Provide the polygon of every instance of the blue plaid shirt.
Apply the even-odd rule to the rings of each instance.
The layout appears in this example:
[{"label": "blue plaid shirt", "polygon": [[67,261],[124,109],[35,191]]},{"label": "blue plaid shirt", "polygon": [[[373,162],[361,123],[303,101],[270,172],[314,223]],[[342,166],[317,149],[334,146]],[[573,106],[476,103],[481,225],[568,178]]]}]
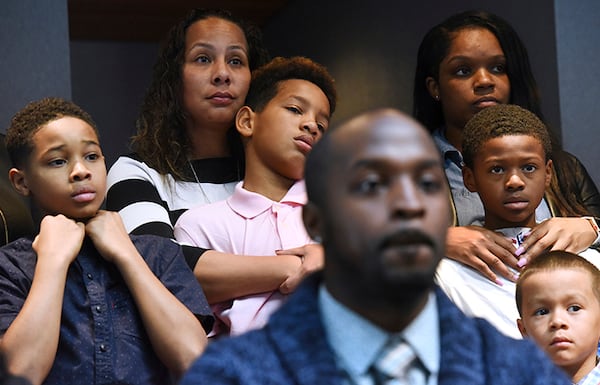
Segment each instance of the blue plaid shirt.
[{"label": "blue plaid shirt", "polygon": [[596,385],[600,384],[600,363],[598,363],[594,369],[590,372],[575,385]]}]

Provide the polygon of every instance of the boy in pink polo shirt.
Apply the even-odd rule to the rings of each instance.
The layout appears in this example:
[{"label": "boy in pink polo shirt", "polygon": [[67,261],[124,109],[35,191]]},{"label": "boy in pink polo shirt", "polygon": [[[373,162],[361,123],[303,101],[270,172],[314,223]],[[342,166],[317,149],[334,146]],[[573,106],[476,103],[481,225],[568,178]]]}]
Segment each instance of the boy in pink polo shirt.
[{"label": "boy in pink polo shirt", "polygon": [[[241,255],[272,255],[278,250],[296,248],[312,243],[302,223],[301,211],[306,199],[303,177],[305,157],[327,128],[336,103],[336,93],[333,79],[324,67],[306,58],[294,57],[290,58],[276,58],[254,72],[245,107],[241,108],[236,117],[236,127],[244,142],[246,167],[244,180],[237,185],[232,196],[226,200],[192,208],[182,215],[176,224],[174,230],[177,241],[195,246]],[[266,291],[213,304],[213,309],[218,319],[211,335],[228,334],[235,335],[263,326],[272,312],[282,304],[285,296],[278,291]],[[320,269],[323,263],[321,259],[305,267],[310,270]]]}]

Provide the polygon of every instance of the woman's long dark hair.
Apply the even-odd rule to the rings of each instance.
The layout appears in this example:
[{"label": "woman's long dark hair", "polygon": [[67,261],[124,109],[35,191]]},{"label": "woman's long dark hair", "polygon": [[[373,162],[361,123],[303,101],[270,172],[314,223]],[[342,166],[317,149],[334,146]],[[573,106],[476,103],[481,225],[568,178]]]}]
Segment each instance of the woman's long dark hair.
[{"label": "woman's long dark hair", "polygon": [[[185,117],[182,98],[182,68],[184,60],[185,43],[187,28],[199,20],[215,17],[229,21],[239,26],[245,34],[249,51],[249,66],[252,71],[268,61],[269,57],[262,41],[262,35],[259,29],[236,18],[229,11],[218,9],[193,9],[184,19],[172,27],[162,45],[156,62],[154,66],[152,82],[146,93],[136,124],[137,133],[132,138],[132,148],[143,161],[163,175],[170,174],[177,180],[187,180],[187,158],[189,146],[185,128]],[[232,154],[243,168],[243,148],[238,134],[233,127],[227,132],[228,140]]]},{"label": "woman's long dark hair", "polygon": [[[534,113],[543,121],[539,92],[530,64],[526,48],[516,32],[509,23],[494,14],[483,11],[467,11],[452,16],[428,31],[419,46],[413,92],[413,116],[418,120],[431,132],[445,124],[441,103],[433,99],[426,88],[426,78],[431,77],[439,81],[439,65],[448,53],[455,33],[463,29],[484,28],[495,35],[506,57],[506,69],[510,84],[510,103],[518,105]],[[563,151],[559,136],[549,128],[552,145],[553,174],[552,181],[547,193],[554,205],[555,214],[561,216],[589,215],[589,211],[584,204],[580,189],[571,168],[574,161],[573,156]]]}]

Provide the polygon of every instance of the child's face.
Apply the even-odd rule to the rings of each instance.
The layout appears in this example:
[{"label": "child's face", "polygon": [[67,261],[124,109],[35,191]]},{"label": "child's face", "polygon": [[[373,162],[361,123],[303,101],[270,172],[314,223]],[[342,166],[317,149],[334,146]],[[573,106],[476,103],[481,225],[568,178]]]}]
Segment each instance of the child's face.
[{"label": "child's face", "polygon": [[590,273],[581,269],[557,269],[537,272],[531,275],[522,282],[522,319],[517,321],[522,334],[532,338],[550,356],[554,363],[564,369],[573,377],[581,368],[581,373],[586,373],[596,365],[596,354],[600,332],[600,304],[592,289],[593,285],[592,277]]},{"label": "child's face", "polygon": [[28,165],[21,171],[22,175],[21,185],[14,185],[22,194],[30,196],[44,215],[53,215],[62,214],[70,218],[80,220],[90,218],[96,214],[104,199],[106,187],[106,168],[98,138],[93,128],[80,119],[72,117],[64,117],[53,121],[40,128],[33,136],[34,149],[28,161]]},{"label": "child's face", "polygon": [[329,124],[330,110],[328,99],[321,89],[313,83],[305,80],[291,79],[280,82],[277,94],[266,105],[262,111],[252,113],[251,150],[264,165],[278,174],[290,179],[297,180],[303,178],[305,158],[312,147],[322,136]]},{"label": "child's face", "polygon": [[474,166],[472,170],[466,167],[463,170],[463,176],[466,187],[471,191],[478,192],[485,209],[485,228],[496,229],[510,227],[533,227],[535,223],[535,210],[543,198],[545,189],[550,184],[551,170],[551,161],[546,162],[542,145],[536,138],[526,135],[508,135],[487,140],[483,145],[473,159]]}]

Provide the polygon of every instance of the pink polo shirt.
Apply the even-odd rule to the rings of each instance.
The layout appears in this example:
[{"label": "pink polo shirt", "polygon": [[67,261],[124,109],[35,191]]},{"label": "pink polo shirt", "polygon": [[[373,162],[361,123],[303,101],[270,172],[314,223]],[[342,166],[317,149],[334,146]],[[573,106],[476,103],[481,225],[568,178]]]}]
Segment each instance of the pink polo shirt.
[{"label": "pink polo shirt", "polygon": [[[289,190],[280,202],[275,202],[262,195],[242,189],[242,181],[236,185],[233,195],[226,200],[191,208],[180,217],[174,228],[175,237],[180,243],[240,255],[275,255],[275,251],[302,246],[312,242],[306,232],[302,219],[302,207],[307,201],[304,182],[299,180]],[[246,331],[262,327],[267,321],[270,315],[283,303],[285,296],[276,291],[243,297],[213,305],[217,321],[211,335],[223,333],[226,329],[224,325],[228,327],[232,336]]]}]

